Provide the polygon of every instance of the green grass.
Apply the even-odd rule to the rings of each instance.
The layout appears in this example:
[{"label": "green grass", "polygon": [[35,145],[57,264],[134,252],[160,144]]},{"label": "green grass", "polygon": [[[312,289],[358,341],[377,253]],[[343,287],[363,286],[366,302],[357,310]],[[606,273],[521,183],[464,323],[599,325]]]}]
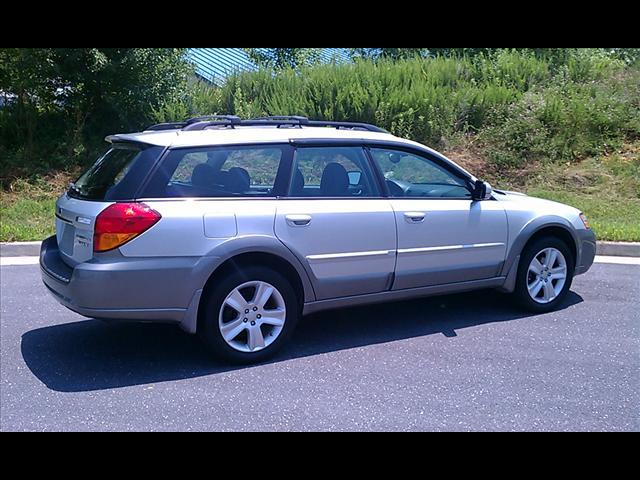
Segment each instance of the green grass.
[{"label": "green grass", "polygon": [[4,242],[13,241],[29,241],[42,240],[55,232],[55,202],[57,198],[65,189],[70,180],[77,177],[78,173],[77,169],[69,172],[60,171],[44,176],[35,176],[29,179],[17,179],[0,189],[0,241]]},{"label": "green grass", "polygon": [[41,240],[53,234],[55,230],[54,219],[55,198],[21,198],[9,200],[3,198],[0,207],[0,241],[24,241]]},{"label": "green grass", "polygon": [[556,201],[570,205],[581,210],[586,214],[591,226],[599,240],[622,241],[640,241],[640,199],[633,199],[616,196],[589,194],[572,192],[554,191],[533,189],[526,192],[530,195]]}]

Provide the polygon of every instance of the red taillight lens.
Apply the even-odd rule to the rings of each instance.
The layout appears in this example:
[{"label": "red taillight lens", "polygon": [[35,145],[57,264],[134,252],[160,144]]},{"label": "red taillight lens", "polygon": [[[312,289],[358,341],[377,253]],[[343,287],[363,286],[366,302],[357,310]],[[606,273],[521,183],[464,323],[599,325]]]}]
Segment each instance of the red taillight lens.
[{"label": "red taillight lens", "polygon": [[101,212],[96,218],[94,236],[94,251],[101,252],[111,250],[120,246],[142,233],[151,227],[161,219],[161,215],[159,213],[143,203],[116,203],[111,205]]}]

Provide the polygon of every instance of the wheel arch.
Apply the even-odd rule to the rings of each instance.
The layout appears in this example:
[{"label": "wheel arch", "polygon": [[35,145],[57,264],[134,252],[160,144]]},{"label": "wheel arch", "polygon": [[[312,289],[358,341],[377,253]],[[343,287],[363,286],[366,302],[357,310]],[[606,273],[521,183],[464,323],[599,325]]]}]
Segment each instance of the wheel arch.
[{"label": "wheel arch", "polygon": [[301,265],[295,266],[298,259],[292,258],[293,254],[274,250],[270,248],[256,248],[254,243],[254,248],[238,248],[228,252],[225,256],[220,258],[219,264],[209,275],[203,286],[195,314],[195,325],[191,326],[190,330],[195,332],[201,320],[203,311],[202,306],[219,278],[223,277],[231,272],[239,271],[248,266],[260,265],[271,269],[283,275],[291,284],[298,298],[300,312],[305,304],[303,303],[315,300],[315,296],[312,285],[307,276],[306,272]]},{"label": "wheel arch", "polygon": [[559,238],[565,242],[572,253],[574,264],[576,264],[579,254],[580,243],[574,230],[568,221],[559,217],[540,217],[528,223],[520,232],[514,241],[508,254],[502,271],[502,275],[507,276],[514,262],[520,257],[526,246],[540,238],[547,235]]}]

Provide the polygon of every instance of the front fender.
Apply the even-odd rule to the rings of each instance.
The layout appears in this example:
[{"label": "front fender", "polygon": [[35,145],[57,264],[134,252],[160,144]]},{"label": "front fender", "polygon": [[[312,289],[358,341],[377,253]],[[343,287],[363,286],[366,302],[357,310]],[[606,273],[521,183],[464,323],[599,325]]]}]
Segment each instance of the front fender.
[{"label": "front fender", "polygon": [[[537,233],[546,228],[561,228],[567,232],[571,236],[577,254],[576,259],[580,258],[580,243],[574,227],[568,219],[555,215],[544,215],[532,219],[523,224],[522,227],[517,230],[515,234],[511,233],[513,240],[509,242],[510,247],[506,256],[501,275],[507,276],[514,263],[519,257],[528,241]],[[509,218],[510,224],[515,219]]]}]

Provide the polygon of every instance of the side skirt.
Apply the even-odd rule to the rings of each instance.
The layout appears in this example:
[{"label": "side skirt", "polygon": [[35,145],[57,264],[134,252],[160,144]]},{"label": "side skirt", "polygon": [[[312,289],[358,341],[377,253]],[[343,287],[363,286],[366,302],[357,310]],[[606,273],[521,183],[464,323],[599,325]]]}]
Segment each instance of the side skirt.
[{"label": "side skirt", "polygon": [[505,283],[506,277],[496,277],[494,278],[463,282],[400,290],[388,291],[377,293],[337,298],[305,303],[303,313],[305,315],[325,310],[361,305],[401,300],[467,291],[486,288],[502,287]]}]

